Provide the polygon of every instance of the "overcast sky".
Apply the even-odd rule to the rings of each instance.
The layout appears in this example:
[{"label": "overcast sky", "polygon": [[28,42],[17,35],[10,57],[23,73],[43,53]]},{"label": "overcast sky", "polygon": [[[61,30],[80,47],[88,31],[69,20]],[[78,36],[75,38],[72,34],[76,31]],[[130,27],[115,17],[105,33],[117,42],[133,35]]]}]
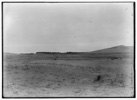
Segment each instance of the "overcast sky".
[{"label": "overcast sky", "polygon": [[133,46],[133,3],[4,3],[4,52],[21,53],[27,53],[32,52],[34,53],[38,51],[53,51],[57,52],[76,51],[80,52],[87,51],[91,51],[95,50],[114,46],[119,45],[124,45]]}]

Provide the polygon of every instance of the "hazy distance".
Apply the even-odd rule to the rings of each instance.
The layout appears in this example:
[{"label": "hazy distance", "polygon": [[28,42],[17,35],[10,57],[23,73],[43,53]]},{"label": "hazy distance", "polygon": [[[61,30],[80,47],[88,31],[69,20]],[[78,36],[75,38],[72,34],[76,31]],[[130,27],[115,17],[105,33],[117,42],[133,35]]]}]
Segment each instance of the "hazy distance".
[{"label": "hazy distance", "polygon": [[119,45],[133,46],[133,3],[4,3],[3,16],[3,20],[4,20],[3,24],[4,28],[3,32],[4,38],[3,36],[4,42],[4,52],[20,53],[24,52],[25,53],[30,53],[30,52],[34,53],[39,51],[52,52],[65,52],[69,51],[80,52],[92,51],[104,48],[111,47]]}]

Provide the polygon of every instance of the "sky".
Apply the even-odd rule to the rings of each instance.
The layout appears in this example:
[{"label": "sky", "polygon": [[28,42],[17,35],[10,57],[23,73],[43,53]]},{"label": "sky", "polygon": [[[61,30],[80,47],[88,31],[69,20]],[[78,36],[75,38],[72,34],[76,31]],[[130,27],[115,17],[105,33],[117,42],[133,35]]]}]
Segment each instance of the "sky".
[{"label": "sky", "polygon": [[4,52],[19,53],[33,53],[42,51],[43,52],[66,52],[70,51],[81,52],[92,51],[115,46],[120,45],[133,46],[133,3],[4,3],[3,10],[3,34]]}]

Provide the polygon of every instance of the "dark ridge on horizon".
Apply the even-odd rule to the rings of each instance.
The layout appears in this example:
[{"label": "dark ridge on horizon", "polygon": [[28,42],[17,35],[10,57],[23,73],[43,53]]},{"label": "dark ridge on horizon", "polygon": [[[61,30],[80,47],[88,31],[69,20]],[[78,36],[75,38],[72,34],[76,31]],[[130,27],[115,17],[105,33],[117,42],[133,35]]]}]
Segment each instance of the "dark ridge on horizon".
[{"label": "dark ridge on horizon", "polygon": [[85,52],[62,52],[64,53],[60,52],[36,52],[36,54],[75,54],[88,53],[118,53],[129,52],[133,52],[133,46],[129,46],[119,45],[120,46],[108,47],[110,48],[101,49],[93,51]]}]

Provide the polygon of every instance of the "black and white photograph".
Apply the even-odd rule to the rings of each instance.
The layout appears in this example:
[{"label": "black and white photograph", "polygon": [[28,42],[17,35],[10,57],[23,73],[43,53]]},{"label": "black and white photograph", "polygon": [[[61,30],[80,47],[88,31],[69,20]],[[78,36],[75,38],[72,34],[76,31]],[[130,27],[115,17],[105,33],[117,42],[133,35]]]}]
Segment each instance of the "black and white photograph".
[{"label": "black and white photograph", "polygon": [[135,48],[134,41],[135,28],[134,26],[135,6],[135,2],[2,2],[2,64],[2,97],[5,98],[75,98],[100,98],[107,97],[111,98],[120,97],[126,97],[135,98],[135,72],[134,53],[135,55],[134,46]]}]

